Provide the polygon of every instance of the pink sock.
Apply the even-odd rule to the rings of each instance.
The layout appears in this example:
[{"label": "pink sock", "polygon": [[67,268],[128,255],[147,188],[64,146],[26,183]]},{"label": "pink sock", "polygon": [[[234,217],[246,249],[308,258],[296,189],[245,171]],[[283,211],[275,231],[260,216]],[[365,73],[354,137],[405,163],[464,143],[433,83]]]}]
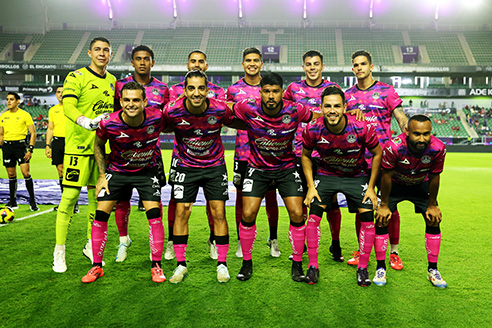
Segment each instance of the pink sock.
[{"label": "pink sock", "polygon": [[186,252],[187,244],[173,244],[174,252],[175,250],[176,258],[177,262],[182,262],[186,261]]},{"label": "pink sock", "polygon": [[240,238],[240,242],[242,250],[243,256],[243,260],[250,260],[252,259],[252,255],[253,245],[256,238],[257,233],[256,224],[255,224],[251,227],[246,227],[241,223],[240,222],[239,230]]},{"label": "pink sock", "polygon": [[431,234],[425,233],[425,244],[427,252],[428,262],[435,263],[439,262],[438,261],[438,257],[440,249],[441,239],[441,233],[437,234]]},{"label": "pink sock", "polygon": [[360,243],[360,239],[359,241],[360,236],[361,224],[360,218],[360,214],[358,212],[355,217],[355,226],[357,238],[359,243]]},{"label": "pink sock", "polygon": [[305,230],[306,232],[306,237],[308,250],[309,266],[313,266],[318,269],[318,254],[320,238],[320,227],[321,217],[310,213]]},{"label": "pink sock", "polygon": [[375,237],[374,246],[376,258],[378,260],[385,260],[388,246],[388,242],[389,234],[379,235],[376,234]]},{"label": "pink sock", "polygon": [[214,221],[213,217],[211,213],[210,206],[209,202],[207,200],[206,205],[206,212],[208,220],[209,226],[211,233],[215,232],[214,231]]},{"label": "pink sock", "polygon": [[399,244],[400,232],[400,216],[398,210],[395,210],[392,214],[388,227],[389,232],[390,244],[394,245],[398,245]]},{"label": "pink sock", "polygon": [[115,217],[115,219],[119,234],[120,238],[128,235],[128,220],[131,210],[130,201],[124,201],[116,204]]},{"label": "pink sock", "polygon": [[277,227],[278,225],[278,219],[279,215],[277,197],[276,192],[275,190],[271,190],[266,193],[265,198],[265,204],[269,225],[271,227]]},{"label": "pink sock", "polygon": [[94,220],[91,233],[92,247],[93,259],[94,263],[101,263],[103,260],[103,256],[105,247],[107,240],[107,233],[108,221],[100,221]]},{"label": "pink sock", "polygon": [[221,245],[223,244],[218,244],[216,245],[217,249],[218,257],[218,262],[226,262],[227,260],[227,255],[229,248],[229,244]]},{"label": "pink sock", "polygon": [[361,222],[361,228],[359,240],[359,249],[360,255],[358,268],[367,268],[371,251],[374,244],[375,236],[375,226],[374,222]]},{"label": "pink sock", "polygon": [[335,209],[333,209],[329,211],[327,215],[327,219],[329,223],[331,234],[333,240],[339,240],[340,231],[341,223],[341,213],[339,208]]},{"label": "pink sock", "polygon": [[292,247],[293,255],[293,260],[296,261],[302,261],[302,256],[304,248],[305,236],[305,230],[306,226],[304,224],[300,227],[296,227],[291,224],[290,223],[289,230],[289,239]]},{"label": "pink sock", "polygon": [[152,219],[148,220],[149,224],[149,242],[152,255],[152,261],[160,261],[162,257],[163,248],[165,236],[164,235],[164,229],[161,217],[160,218]]}]

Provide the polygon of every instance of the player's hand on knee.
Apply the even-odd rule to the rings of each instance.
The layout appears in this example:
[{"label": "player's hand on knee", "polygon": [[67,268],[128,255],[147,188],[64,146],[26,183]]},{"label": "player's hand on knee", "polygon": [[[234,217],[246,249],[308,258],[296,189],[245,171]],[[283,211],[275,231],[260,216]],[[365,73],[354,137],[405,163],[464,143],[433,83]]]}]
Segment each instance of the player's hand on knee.
[{"label": "player's hand on knee", "polygon": [[370,200],[372,204],[373,210],[376,210],[378,203],[377,195],[376,194],[373,188],[368,188],[364,196],[362,203],[365,203],[368,199]]},{"label": "player's hand on knee", "polygon": [[442,214],[438,206],[429,206],[425,214],[426,219],[429,221],[431,226],[438,226],[441,221],[442,221]]},{"label": "player's hand on knee", "polygon": [[309,208],[314,198],[318,199],[319,202],[321,202],[321,199],[317,191],[313,186],[312,188],[308,188],[308,191],[305,198],[304,203]]},{"label": "player's hand on knee", "polygon": [[376,221],[378,226],[380,227],[384,227],[388,225],[391,218],[392,214],[388,207],[386,206],[379,206],[379,207],[376,212]]},{"label": "player's hand on knee", "polygon": [[110,193],[108,185],[108,182],[105,176],[100,176],[97,181],[95,190],[97,198],[98,197],[103,197],[105,193],[109,195]]}]

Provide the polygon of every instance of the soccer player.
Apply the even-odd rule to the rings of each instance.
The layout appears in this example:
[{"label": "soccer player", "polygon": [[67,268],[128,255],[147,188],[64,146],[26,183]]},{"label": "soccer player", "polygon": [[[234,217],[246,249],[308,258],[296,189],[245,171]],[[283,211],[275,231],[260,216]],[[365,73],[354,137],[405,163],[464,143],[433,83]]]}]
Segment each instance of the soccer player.
[{"label": "soccer player", "polygon": [[252,259],[253,244],[256,238],[256,217],[263,198],[268,190],[272,187],[278,188],[279,192],[283,199],[290,218],[289,237],[293,253],[293,259],[291,273],[293,281],[304,281],[305,277],[302,267],[302,258],[305,236],[305,228],[302,212],[303,189],[299,173],[296,167],[295,156],[292,145],[299,122],[308,122],[321,114],[313,113],[303,105],[282,99],[284,94],[282,77],[275,73],[268,73],[263,76],[260,82],[260,97],[245,99],[234,105],[235,115],[246,124],[250,147],[251,155],[248,160],[248,165],[244,179],[242,192],[243,198],[243,211],[239,230],[241,246],[243,254],[243,263],[237,278],[242,281],[249,280],[253,272]]},{"label": "soccer player", "polygon": [[[154,53],[147,45],[141,45],[134,48],[131,55],[131,62],[134,69],[134,74],[126,78],[116,81],[115,102],[115,109],[120,109],[119,101],[121,98],[121,90],[125,84],[132,82],[136,82],[144,86],[146,95],[148,109],[162,111],[164,106],[169,100],[169,90],[166,84],[151,76],[151,69],[155,64]],[[116,206],[115,215],[116,223],[119,231],[120,241],[115,261],[122,262],[127,258],[127,251],[132,243],[128,233],[128,219],[131,211],[130,200],[119,200]],[[159,139],[156,146],[156,156],[159,172],[159,178],[163,188],[165,184],[165,176]],[[141,200],[139,200],[139,210],[145,210]]]},{"label": "soccer player", "polygon": [[[426,225],[425,236],[425,245],[427,253],[428,265],[427,279],[435,286],[444,289],[447,285],[437,268],[437,264],[441,241],[440,223],[442,219],[442,214],[437,203],[437,198],[440,181],[440,174],[443,170],[446,151],[445,146],[442,141],[432,136],[432,125],[430,119],[424,115],[415,115],[410,118],[407,131],[392,140],[388,141],[384,146],[382,163],[383,171],[381,182],[381,202],[376,214],[377,224],[386,230],[389,222],[393,220],[392,216],[397,208],[397,204],[404,200],[408,200],[414,204],[416,213],[422,213]],[[386,251],[377,253],[377,270],[373,282],[378,285],[386,285],[386,271],[384,266]],[[375,248],[387,246],[388,232],[384,235],[376,237]]]},{"label": "soccer player", "polygon": [[[308,190],[304,203],[311,208],[306,229],[309,263],[309,267],[306,276],[306,282],[310,284],[316,284],[319,276],[318,259],[318,252],[320,236],[320,223],[323,212],[327,206],[331,206],[333,196],[340,192],[346,195],[349,211],[360,213],[361,220],[360,245],[360,259],[357,271],[357,281],[360,286],[369,286],[371,282],[368,276],[367,267],[375,236],[374,217],[374,211],[377,206],[377,197],[374,190],[381,163],[382,150],[373,126],[365,122],[358,121],[354,118],[345,114],[346,108],[344,93],[340,88],[332,86],[326,88],[321,95],[322,103],[321,108],[323,117],[309,123],[303,133],[302,165],[308,186]],[[313,180],[313,168],[311,156],[313,149],[317,151],[320,157],[316,178]],[[369,170],[365,157],[366,148],[372,155],[372,169]]]},{"label": "soccer player", "polygon": [[[168,207],[168,224],[169,232],[168,241],[164,257],[166,260],[170,260],[175,257],[173,245],[173,230],[176,207],[176,203],[173,197],[171,197]],[[202,50],[192,50],[188,56],[188,61],[186,64],[188,71],[197,70],[204,72],[208,69],[207,56]],[[217,247],[216,247],[214,231],[214,221],[208,201],[206,209],[210,231],[210,236],[207,242],[210,248],[210,257],[215,260],[218,259]],[[207,97],[222,100],[226,100],[224,90],[220,87],[208,81],[207,86],[208,90]],[[180,96],[184,94],[185,83],[184,81],[172,86],[170,89],[170,101],[175,101]],[[172,164],[175,162],[174,149],[173,154],[170,171],[170,176],[169,183],[172,184],[175,170],[175,165]]]},{"label": "soccer player", "polygon": [[[353,52],[352,57],[353,71],[357,79],[357,84],[346,91],[347,110],[358,108],[364,112],[366,120],[374,126],[379,139],[380,144],[383,145],[391,138],[391,117],[395,117],[402,132],[404,132],[408,121],[402,107],[402,101],[392,86],[375,80],[372,76],[373,67],[371,54],[363,50]],[[389,227],[390,243],[390,267],[396,270],[400,270],[404,267],[399,256],[398,249],[400,230],[400,217],[398,212],[394,213]],[[354,251],[353,258],[346,262],[350,265],[358,265],[359,253]],[[360,236],[359,232],[360,228],[360,219],[358,215],[356,217],[356,228],[357,236]],[[330,220],[330,225],[334,224],[336,230],[337,224],[334,220]],[[366,159],[371,157],[366,153]]]},{"label": "soccer player", "polygon": [[[245,73],[244,77],[232,85],[227,90],[227,100],[235,102],[252,97],[259,97],[260,83],[261,78],[260,71],[263,65],[262,59],[262,55],[259,49],[253,47],[247,48],[243,51],[243,57],[242,66]],[[239,241],[239,227],[242,215],[242,188],[244,177],[246,173],[247,162],[250,155],[249,142],[247,132],[243,130],[237,130],[234,160],[234,183],[236,187],[236,204],[235,208],[236,222],[236,227]],[[268,190],[265,196],[265,206],[269,224],[270,234],[266,244],[270,247],[270,255],[273,257],[278,257],[282,254],[279,249],[277,234],[278,230],[278,204],[275,190]],[[242,257],[241,243],[238,242],[236,253],[236,257]]]},{"label": "soccer player", "polygon": [[220,135],[223,125],[234,127],[234,118],[232,111],[226,103],[207,96],[209,92],[207,76],[200,70],[194,70],[186,73],[185,80],[184,97],[169,103],[164,109],[164,119],[174,126],[175,140],[173,155],[174,166],[175,170],[173,180],[173,197],[176,203],[176,213],[174,225],[174,241],[173,246],[176,256],[177,266],[170,280],[171,283],[180,283],[188,273],[186,261],[186,253],[188,238],[188,223],[193,203],[196,199],[199,187],[203,188],[205,196],[209,203],[215,229],[215,240],[218,254],[217,271],[217,281],[226,283],[230,278],[227,266],[227,254],[229,246],[229,240],[228,227],[225,214],[225,202],[228,198],[228,180],[224,156],[224,149]]},{"label": "soccer player", "polygon": [[[51,163],[56,166],[61,190],[63,193],[63,162],[65,143],[65,132],[66,118],[63,109],[63,86],[58,86],[55,91],[55,95],[59,103],[49,109],[48,117],[49,119],[48,128],[46,132],[46,140],[45,153],[46,157],[51,159]],[[79,212],[78,204],[76,204],[74,208],[74,214]]]},{"label": "soccer player", "polygon": [[[122,88],[120,95],[120,102],[122,110],[111,114],[100,123],[95,140],[94,151],[98,166],[99,176],[96,187],[98,202],[96,214],[92,230],[92,249],[94,261],[91,269],[82,279],[82,283],[90,283],[103,276],[102,261],[108,233],[108,220],[113,207],[119,199],[124,199],[130,189],[136,188],[144,205],[149,225],[149,241],[152,257],[151,277],[154,282],[159,283],[164,282],[166,278],[161,268],[161,259],[164,242],[164,229],[162,221],[160,205],[161,197],[161,185],[158,176],[158,165],[156,161],[156,150],[160,132],[167,126],[160,111],[147,108],[146,90],[141,84],[132,81],[125,84]],[[112,152],[106,161],[105,144],[108,140]]]},{"label": "soccer player", "polygon": [[63,104],[65,116],[67,117],[66,130],[63,183],[64,187],[61,200],[58,207],[56,225],[56,243],[54,251],[53,271],[58,272],[65,272],[67,268],[65,258],[65,242],[74,207],[79,197],[81,187],[87,186],[89,204],[87,214],[87,242],[82,253],[92,261],[91,229],[97,205],[95,190],[98,176],[97,167],[94,156],[94,148],[95,130],[103,117],[114,110],[114,90],[116,81],[115,77],[105,70],[112,56],[110,43],[106,38],[96,37],[90,43],[88,55],[91,59],[90,65],[68,74],[65,80],[63,90]]},{"label": "soccer player", "polygon": [[[6,97],[8,110],[0,115],[0,148],[2,148],[3,160],[3,165],[5,166],[9,180],[10,201],[6,204],[13,209],[18,209],[16,198],[17,188],[17,179],[16,164],[19,163],[20,168],[25,180],[26,188],[28,190],[30,201],[30,211],[39,211],[35,198],[33,181],[30,172],[30,167],[29,162],[32,156],[36,139],[36,134],[33,121],[31,115],[18,107],[20,100],[20,96],[14,92],[9,92]],[[29,145],[26,150],[26,138],[28,130],[30,134]]]}]

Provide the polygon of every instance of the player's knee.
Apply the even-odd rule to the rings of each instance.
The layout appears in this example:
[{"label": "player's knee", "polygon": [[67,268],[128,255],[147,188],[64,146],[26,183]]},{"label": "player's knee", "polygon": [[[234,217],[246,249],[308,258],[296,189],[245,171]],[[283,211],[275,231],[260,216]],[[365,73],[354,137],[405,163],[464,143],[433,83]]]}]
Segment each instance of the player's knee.
[{"label": "player's knee", "polygon": [[103,222],[107,222],[109,221],[110,213],[106,213],[106,212],[100,210],[96,210],[95,219],[97,221]]},{"label": "player's knee", "polygon": [[76,203],[78,199],[80,194],[80,190],[78,188],[70,187],[66,187],[65,185],[62,195],[62,200],[64,200],[70,204],[74,204]]},{"label": "player's knee", "polygon": [[376,235],[385,235],[389,233],[388,226],[383,227],[379,227],[377,226],[376,225],[375,230]]},{"label": "player's knee", "polygon": [[293,210],[289,211],[289,216],[291,221],[294,222],[302,222],[303,220],[303,213],[302,206],[297,209],[297,208]]},{"label": "player's knee", "polygon": [[146,210],[146,215],[148,220],[154,219],[158,219],[161,218],[161,213],[160,208],[156,207],[151,209],[150,208],[147,212]]},{"label": "player's knee", "polygon": [[246,222],[251,222],[255,221],[256,217],[257,211],[254,210],[249,208],[243,208],[242,219],[243,220]]},{"label": "player's knee", "polygon": [[369,211],[361,213],[360,214],[360,221],[363,222],[372,222],[374,219],[374,215],[373,211]]}]

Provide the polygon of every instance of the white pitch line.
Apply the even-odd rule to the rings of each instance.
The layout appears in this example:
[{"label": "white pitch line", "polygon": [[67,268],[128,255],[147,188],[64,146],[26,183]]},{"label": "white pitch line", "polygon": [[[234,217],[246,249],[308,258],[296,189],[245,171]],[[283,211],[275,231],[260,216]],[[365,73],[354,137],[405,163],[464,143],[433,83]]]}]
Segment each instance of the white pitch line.
[{"label": "white pitch line", "polygon": [[[13,220],[15,221],[21,221],[30,218],[38,216],[44,214],[54,211],[54,208],[50,208],[52,209],[44,210],[46,211],[37,212],[33,214],[20,218],[16,219]],[[0,228],[4,226],[6,226],[9,224],[2,224],[1,226],[0,224]]]}]

